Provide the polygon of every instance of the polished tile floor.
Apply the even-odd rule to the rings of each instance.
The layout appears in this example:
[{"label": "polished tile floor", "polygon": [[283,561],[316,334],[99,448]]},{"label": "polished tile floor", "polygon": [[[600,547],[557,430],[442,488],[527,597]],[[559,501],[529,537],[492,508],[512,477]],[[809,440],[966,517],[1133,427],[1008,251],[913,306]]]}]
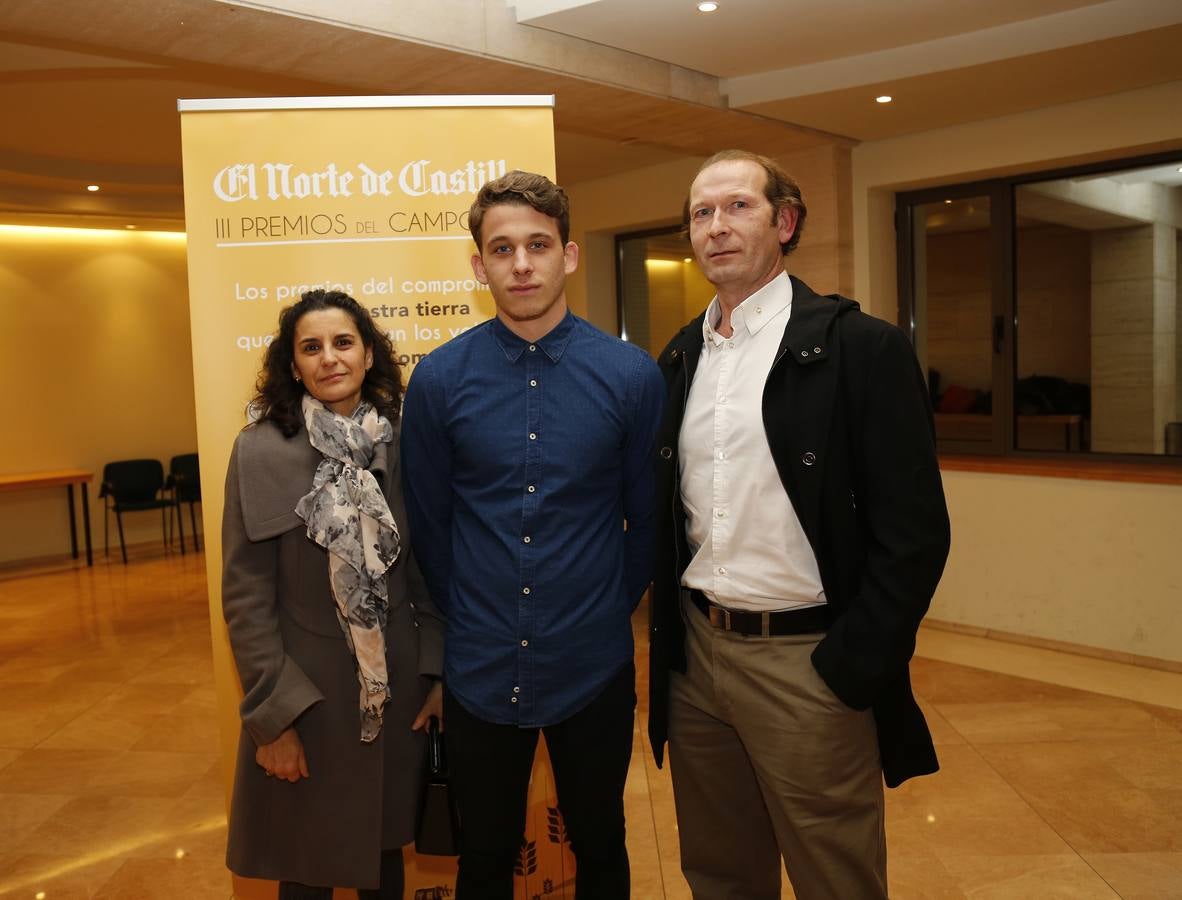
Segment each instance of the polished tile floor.
[{"label": "polished tile floor", "polygon": [[[154,556],[143,548],[129,566],[99,561],[95,567],[0,571],[0,898],[130,898],[182,900],[229,897],[231,888],[223,863],[225,820],[202,555]],[[1182,676],[924,629],[913,672],[939,748],[943,771],[888,793],[888,831],[893,898],[1182,898]],[[638,726],[634,762],[626,794],[636,899],[690,897],[678,869],[677,833],[668,772],[654,767]]]}]

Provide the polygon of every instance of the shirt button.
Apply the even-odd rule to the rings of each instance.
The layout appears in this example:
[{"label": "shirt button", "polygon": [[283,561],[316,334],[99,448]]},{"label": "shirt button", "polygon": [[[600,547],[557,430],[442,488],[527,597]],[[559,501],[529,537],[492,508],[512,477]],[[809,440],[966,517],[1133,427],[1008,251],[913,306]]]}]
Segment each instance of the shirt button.
[{"label": "shirt button", "polygon": [[531,387],[536,387],[538,383],[536,379],[531,379],[529,383]]},{"label": "shirt button", "polygon": [[754,309],[755,313],[760,314],[762,313],[762,307],[758,306]]},{"label": "shirt button", "polygon": [[813,466],[815,463],[817,458],[815,453],[811,451],[807,451],[802,455],[801,460],[805,466]]},{"label": "shirt button", "polygon": [[520,687],[518,686],[514,686],[513,690],[514,694],[519,694],[520,692]]},{"label": "shirt button", "polygon": [[720,397],[718,402],[721,404],[726,404],[727,402],[727,398],[725,395]]},{"label": "shirt button", "polygon": [[529,493],[533,493],[536,491],[536,487],[533,485],[526,486]]},{"label": "shirt button", "polygon": [[536,433],[529,433],[529,439],[532,440],[536,440]]},{"label": "shirt button", "polygon": [[813,353],[815,354],[819,354],[822,352],[822,348],[818,346],[813,348]]},{"label": "shirt button", "polygon": [[529,642],[527,641],[529,640],[522,640],[521,642],[521,646],[524,647],[528,647]]},{"label": "shirt button", "polygon": [[801,356],[803,357],[807,357],[810,353],[806,350],[802,350],[801,352]]},{"label": "shirt button", "polygon": [[524,536],[523,538],[523,542],[527,544],[531,543],[531,537],[529,536]]},{"label": "shirt button", "polygon": [[524,595],[528,595],[532,592],[531,591],[529,587],[524,587],[522,590],[522,594]]},{"label": "shirt button", "polygon": [[725,576],[727,573],[727,569],[721,565],[717,570],[717,574]]},{"label": "shirt button", "polygon": [[721,519],[726,517],[726,511],[721,509],[716,512],[716,517]]},{"label": "shirt button", "polygon": [[510,698],[510,702],[513,703],[517,703],[519,699],[515,696]]},{"label": "shirt button", "polygon": [[532,344],[530,344],[528,348],[530,352],[535,352],[537,348],[536,349],[536,345]]},{"label": "shirt button", "polygon": [[726,460],[727,456],[725,451],[719,451],[718,456],[719,460]]},{"label": "shirt button", "polygon": [[728,340],[726,343],[726,347],[732,349],[734,348],[734,342]]}]

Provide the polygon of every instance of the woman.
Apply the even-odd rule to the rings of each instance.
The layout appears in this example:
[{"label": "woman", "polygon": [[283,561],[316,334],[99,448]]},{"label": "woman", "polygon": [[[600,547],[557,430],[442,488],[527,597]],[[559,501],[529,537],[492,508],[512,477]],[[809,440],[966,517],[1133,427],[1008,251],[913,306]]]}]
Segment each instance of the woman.
[{"label": "woman", "polygon": [[402,379],[389,339],[376,328],[366,310],[346,294],[315,289],[280,314],[278,335],[267,349],[251,409],[259,419],[239,434],[229,465],[223,525],[223,609],[244,696],[241,707],[242,727],[230,819],[227,864],[238,875],[281,881],[279,900],[329,900],[333,885],[359,888],[361,898],[402,898],[402,846],[412,840],[424,763],[426,721],[441,712],[442,617],[429,599],[409,546],[396,449]]}]

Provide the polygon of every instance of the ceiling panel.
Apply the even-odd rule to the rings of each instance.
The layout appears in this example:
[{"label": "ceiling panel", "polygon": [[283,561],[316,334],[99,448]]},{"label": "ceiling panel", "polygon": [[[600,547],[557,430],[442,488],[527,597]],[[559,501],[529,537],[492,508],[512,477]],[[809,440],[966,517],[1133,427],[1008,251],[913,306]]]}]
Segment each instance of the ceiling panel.
[{"label": "ceiling panel", "polygon": [[599,0],[552,13],[522,18],[527,6],[518,4],[518,21],[723,77],[732,77],[862,54],[955,35],[1095,5],[1104,0],[917,0],[841,0],[825,3],[804,3],[799,0],[719,0],[719,10],[706,14],[696,11],[696,0]]},{"label": "ceiling panel", "polygon": [[[0,213],[42,210],[54,214],[183,216],[177,98],[410,94],[555,93],[558,167],[563,182],[574,183],[741,143],[775,155],[829,143],[830,137],[752,114],[678,101],[514,64],[306,20],[200,0],[125,0],[99,20],[86,0],[57,0],[52,17],[48,6],[35,0],[6,0],[0,8],[0,54],[25,61],[0,72],[0,105],[11,120],[28,124],[0,132]],[[99,194],[85,193],[86,183],[102,184]]]},{"label": "ceiling panel", "polygon": [[[751,105],[747,111],[865,140],[874,140],[1044,107],[1182,79],[1182,24],[1172,27],[996,62],[898,80]],[[875,97],[884,93],[894,98],[890,104],[876,104]]]},{"label": "ceiling panel", "polygon": [[[398,0],[398,9],[421,25],[413,39],[325,22],[350,10],[323,0],[324,17],[308,18],[220,0],[126,0],[97,7],[92,0],[0,0],[0,106],[15,127],[0,133],[0,212],[36,208],[39,190],[49,211],[155,211],[181,215],[178,97],[295,96],[345,94],[554,93],[559,178],[573,183],[737,145],[777,157],[822,146],[845,145],[1017,112],[1182,78],[1182,24],[1055,50],[839,90],[826,81],[815,93],[728,109],[715,103],[724,84],[700,73],[772,78],[793,67],[855,60],[878,51],[1019,24],[1044,16],[1110,20],[1125,10],[1124,26],[1148,28],[1179,16],[1178,0],[902,0],[842,0],[808,5],[796,0],[721,0],[718,13],[701,15],[692,0],[516,0],[515,9],[535,24],[576,36],[558,43],[573,54],[535,53],[533,67],[505,57],[544,33],[518,24],[519,33],[496,32],[512,47],[491,43],[479,52],[449,49],[448,34],[425,35],[426,11],[439,0]],[[668,86],[655,93],[632,88],[627,65],[607,78],[562,71],[603,47],[616,47],[697,71],[667,67]],[[497,23],[506,18],[506,0],[448,0],[450,15]],[[105,185],[100,195],[78,198],[78,184],[92,179]],[[702,104],[667,97],[689,81],[712,90],[682,91]],[[883,107],[872,102],[877,93],[892,93],[896,102]]]}]

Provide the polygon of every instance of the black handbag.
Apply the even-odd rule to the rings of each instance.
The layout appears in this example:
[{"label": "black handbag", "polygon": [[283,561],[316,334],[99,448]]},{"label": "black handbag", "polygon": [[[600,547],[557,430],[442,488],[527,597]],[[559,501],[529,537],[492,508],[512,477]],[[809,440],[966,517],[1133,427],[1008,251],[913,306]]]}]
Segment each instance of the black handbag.
[{"label": "black handbag", "polygon": [[415,853],[423,855],[458,856],[459,817],[448,779],[448,772],[443,740],[436,717],[430,717],[427,731],[427,761],[425,779],[415,844]]}]

